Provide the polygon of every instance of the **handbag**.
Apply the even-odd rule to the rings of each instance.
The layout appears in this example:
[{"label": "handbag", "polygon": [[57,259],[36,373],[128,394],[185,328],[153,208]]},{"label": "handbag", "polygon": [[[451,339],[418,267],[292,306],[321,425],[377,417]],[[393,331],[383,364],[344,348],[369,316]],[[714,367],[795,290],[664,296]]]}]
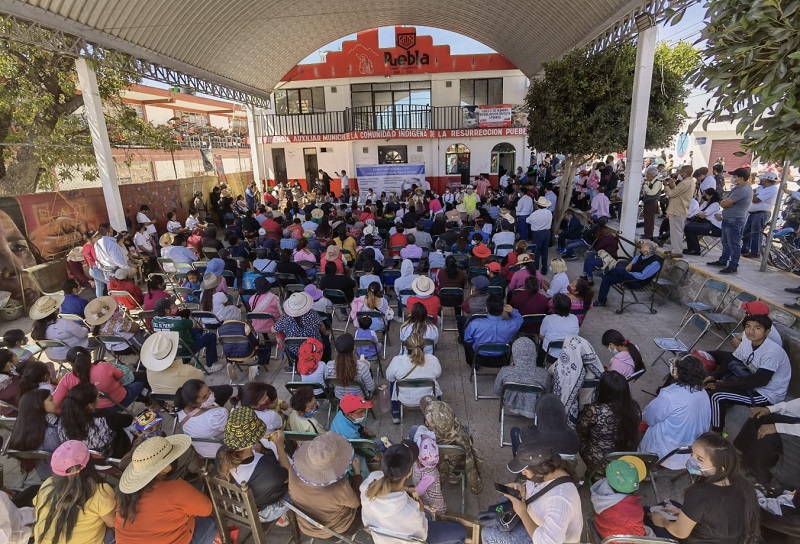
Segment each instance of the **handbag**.
[{"label": "handbag", "polygon": [[[490,508],[488,511],[480,513],[478,519],[481,525],[489,527],[493,526],[502,532],[510,532],[516,527],[520,520],[518,514],[514,511],[510,500],[504,500]],[[529,505],[549,491],[562,484],[573,482],[569,476],[562,476],[551,481],[541,489],[523,501]]]}]

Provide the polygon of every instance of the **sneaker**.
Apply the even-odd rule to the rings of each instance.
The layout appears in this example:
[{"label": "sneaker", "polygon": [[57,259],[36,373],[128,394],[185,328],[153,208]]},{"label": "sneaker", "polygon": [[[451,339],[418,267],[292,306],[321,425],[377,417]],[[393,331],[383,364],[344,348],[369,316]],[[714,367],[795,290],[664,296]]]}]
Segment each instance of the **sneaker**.
[{"label": "sneaker", "polygon": [[392,419],[392,423],[398,425],[402,422],[401,421],[400,417],[394,417],[393,415]]},{"label": "sneaker", "polygon": [[737,272],[737,268],[733,268],[729,266],[727,266],[727,267],[719,271],[720,274],[729,275],[738,273]]},{"label": "sneaker", "polygon": [[598,301],[593,303],[592,302],[592,307],[605,307],[606,305],[606,303]]},{"label": "sneaker", "polygon": [[284,371],[285,373],[292,374],[294,368],[292,364],[287,364],[286,366],[285,364]]},{"label": "sneaker", "polygon": [[226,369],[230,380],[235,382],[238,378],[237,370],[234,364],[228,364]]},{"label": "sneaker", "polygon": [[277,527],[286,527],[290,524],[286,516],[281,516],[275,523]]},{"label": "sneaker", "polygon": [[256,381],[257,378],[259,373],[259,367],[257,366],[251,366],[248,370],[248,379],[251,383],[252,382]]},{"label": "sneaker", "polygon": [[727,267],[727,263],[722,262],[718,261],[713,261],[711,262],[707,262],[706,265],[711,266],[723,267]]},{"label": "sneaker", "polygon": [[210,374],[215,373],[221,370],[225,366],[223,362],[219,362],[215,364],[206,368],[206,371]]}]

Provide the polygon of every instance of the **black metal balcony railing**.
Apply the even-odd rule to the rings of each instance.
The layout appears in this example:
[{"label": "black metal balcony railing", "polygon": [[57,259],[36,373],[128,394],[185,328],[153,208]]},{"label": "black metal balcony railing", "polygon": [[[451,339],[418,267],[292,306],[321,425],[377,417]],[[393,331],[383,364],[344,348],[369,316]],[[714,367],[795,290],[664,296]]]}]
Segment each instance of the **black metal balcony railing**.
[{"label": "black metal balcony railing", "polygon": [[460,106],[435,107],[424,105],[389,105],[387,106],[369,106],[350,108],[343,111],[309,114],[291,115],[265,114],[262,118],[262,133],[266,136],[282,136],[312,134],[340,134],[346,132],[372,130],[442,130],[463,128],[463,112]]}]

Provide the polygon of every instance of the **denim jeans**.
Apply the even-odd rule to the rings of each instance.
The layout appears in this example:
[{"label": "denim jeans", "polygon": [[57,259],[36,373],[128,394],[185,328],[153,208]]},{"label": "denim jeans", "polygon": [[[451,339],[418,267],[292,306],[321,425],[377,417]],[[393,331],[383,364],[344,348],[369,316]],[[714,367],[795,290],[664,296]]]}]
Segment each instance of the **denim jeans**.
[{"label": "denim jeans", "polygon": [[751,212],[747,218],[744,229],[744,236],[742,248],[742,253],[758,254],[761,245],[762,233],[769,217],[769,213],[765,212]]},{"label": "denim jeans", "polygon": [[532,232],[532,242],[536,247],[534,254],[535,267],[541,269],[543,275],[546,274],[549,266],[548,259],[548,253],[551,234],[550,229],[546,229]]},{"label": "denim jeans", "polygon": [[609,271],[602,277],[602,281],[598,295],[598,302],[606,304],[609,291],[612,285],[625,281],[637,279],[626,270],[624,264],[621,264]]},{"label": "denim jeans", "polygon": [[426,540],[426,544],[463,544],[466,539],[466,530],[464,526],[456,522],[436,521],[429,521],[428,526],[428,534]]},{"label": "denim jeans", "polygon": [[520,240],[528,240],[529,226],[526,221],[529,215],[520,215],[516,217],[516,221],[517,231],[520,237]]},{"label": "denim jeans", "polygon": [[737,269],[739,263],[745,219],[741,218],[739,219],[723,219],[721,233],[722,254],[718,260],[722,263],[727,263],[730,268]]},{"label": "denim jeans", "polygon": [[213,517],[194,517],[195,524],[194,531],[190,544],[212,544],[219,533]]},{"label": "denim jeans", "polygon": [[591,252],[586,255],[584,262],[583,269],[585,275],[591,280],[594,273],[595,268],[602,267],[603,265],[603,261],[595,252]]},{"label": "denim jeans", "polygon": [[192,351],[196,353],[200,351],[204,346],[206,349],[207,366],[210,367],[217,363],[217,336],[213,333],[205,333],[194,341],[191,347]]},{"label": "denim jeans", "polygon": [[[583,239],[578,239],[576,240],[565,240],[564,250],[565,248],[564,257],[571,257],[575,255],[574,249],[579,248],[590,247]],[[559,244],[562,242],[559,240]]]},{"label": "denim jeans", "polygon": [[98,268],[89,268],[89,275],[94,279],[95,283],[96,297],[98,298],[103,297],[105,293],[107,288],[107,283],[103,271]]}]

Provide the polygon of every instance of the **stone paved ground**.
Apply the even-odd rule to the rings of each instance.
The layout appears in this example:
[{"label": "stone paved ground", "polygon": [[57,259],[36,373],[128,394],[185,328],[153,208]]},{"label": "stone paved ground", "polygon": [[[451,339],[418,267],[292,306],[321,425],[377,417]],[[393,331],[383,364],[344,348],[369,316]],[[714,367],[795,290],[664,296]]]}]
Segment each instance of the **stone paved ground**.
[{"label": "stone paved ground", "polygon": [[[475,401],[463,350],[456,340],[456,332],[444,332],[436,352],[444,369],[440,382],[444,394],[443,399],[451,405],[462,422],[468,425],[484,458],[483,470],[484,490],[480,496],[473,496],[467,491],[466,512],[474,514],[491,504],[498,498],[492,483],[511,481],[511,476],[504,467],[511,457],[511,447],[499,448],[499,400],[483,400]],[[659,352],[652,341],[654,337],[673,336],[684,313],[680,306],[670,301],[657,307],[658,314],[652,315],[641,305],[627,310],[621,315],[615,315],[614,308],[620,299],[612,290],[608,307],[592,309],[583,322],[581,334],[591,342],[604,362],[608,361],[610,354],[600,343],[601,334],[608,328],[616,328],[639,346],[647,366],[647,373],[631,387],[634,397],[643,407],[653,397],[645,392],[654,393],[667,374],[667,365],[651,366]],[[370,418],[367,427],[380,436],[386,436],[395,442],[401,438],[400,425],[393,425],[389,416],[376,411],[377,420]],[[272,361],[266,374],[262,373],[259,378],[275,385],[281,395],[285,395],[284,385],[290,378],[279,361]],[[688,479],[683,478],[673,485],[669,476],[665,474],[656,479],[661,499],[669,497],[680,499]],[[3,458],[6,485],[19,485],[21,477],[16,462]],[[733,437],[746,416],[746,410],[733,409],[728,424],[728,431]],[[452,510],[457,510],[460,502],[460,494],[456,485],[444,484],[445,495]],[[422,423],[419,411],[407,411],[403,428],[407,434],[409,426]],[[13,323],[0,323],[0,332],[12,328],[30,329],[30,321],[26,318]],[[396,325],[393,331],[392,345],[388,349],[388,360],[398,352],[399,344]],[[208,381],[213,384],[228,383],[227,374],[223,371],[210,377]],[[641,491],[645,503],[654,503],[651,485],[644,485]],[[573,278],[580,274],[581,261],[569,262],[569,276]],[[484,393],[492,388],[493,378],[479,378],[479,386]],[[700,348],[713,348],[720,341],[711,335],[701,343]],[[589,514],[588,489],[583,487],[584,512]],[[508,418],[507,429],[513,424],[526,423],[525,419]]]}]

